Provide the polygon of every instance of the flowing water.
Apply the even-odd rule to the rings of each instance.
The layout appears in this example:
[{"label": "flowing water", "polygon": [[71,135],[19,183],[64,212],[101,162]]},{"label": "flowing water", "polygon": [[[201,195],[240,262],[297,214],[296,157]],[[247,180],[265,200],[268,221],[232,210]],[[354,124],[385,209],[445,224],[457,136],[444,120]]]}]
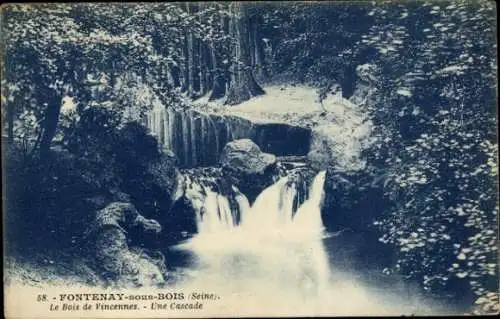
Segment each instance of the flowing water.
[{"label": "flowing water", "polygon": [[419,297],[418,292],[402,282],[381,277],[372,282],[366,281],[368,273],[358,273],[335,258],[343,249],[336,241],[335,234],[325,233],[321,218],[321,209],[325,171],[316,175],[310,186],[305,200],[297,204],[297,196],[305,196],[296,181],[292,181],[289,175],[283,176],[262,192],[252,205],[233,185],[229,196],[218,192],[206,181],[191,181],[185,192],[195,208],[198,232],[195,236],[171,249],[171,253],[183,254],[184,264],[177,268],[178,277],[177,288],[192,291],[216,293],[221,299],[212,305],[213,314],[229,316],[246,314],[255,316],[292,315],[390,315],[438,313],[447,313],[446,309]]},{"label": "flowing water", "polygon": [[171,150],[177,157],[181,168],[209,167],[217,164],[221,153],[224,147],[228,142],[238,139],[248,138],[253,140],[263,151],[279,156],[299,155],[304,156],[309,152],[311,135],[310,129],[290,125],[282,123],[253,123],[248,120],[235,116],[221,114],[209,113],[186,109],[178,109],[171,107],[165,107],[160,104],[156,104],[143,120],[150,132],[164,148]]},{"label": "flowing water", "polygon": [[248,137],[252,135],[250,123],[244,120],[236,121],[238,120],[229,121],[226,117],[215,115],[210,115],[190,110],[176,110],[172,108],[166,108],[160,104],[154,107],[148,114],[146,118],[146,125],[149,129],[152,135],[156,136],[160,144],[172,151],[176,154],[182,167],[196,167],[213,165],[217,163],[219,155],[226,143],[236,139]]}]

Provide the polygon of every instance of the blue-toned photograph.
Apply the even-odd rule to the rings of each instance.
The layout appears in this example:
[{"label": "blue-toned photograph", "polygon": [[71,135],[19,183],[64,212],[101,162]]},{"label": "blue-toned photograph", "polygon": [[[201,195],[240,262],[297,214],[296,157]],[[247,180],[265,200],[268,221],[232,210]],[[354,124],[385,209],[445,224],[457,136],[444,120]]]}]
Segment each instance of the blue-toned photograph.
[{"label": "blue-toned photograph", "polygon": [[497,30],[496,2],[484,0],[397,1],[72,3],[6,4],[1,7],[1,51],[2,181],[5,318],[111,318],[327,316],[499,315],[499,290],[497,80]]}]

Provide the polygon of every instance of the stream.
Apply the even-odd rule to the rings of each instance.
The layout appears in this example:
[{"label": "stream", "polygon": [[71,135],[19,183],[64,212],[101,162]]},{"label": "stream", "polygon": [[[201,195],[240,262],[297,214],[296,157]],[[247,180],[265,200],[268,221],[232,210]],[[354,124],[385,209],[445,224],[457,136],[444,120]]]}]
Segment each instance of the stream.
[{"label": "stream", "polygon": [[238,314],[257,316],[290,315],[395,315],[450,314],[452,310],[435,300],[425,300],[416,287],[400,278],[383,275],[380,269],[366,267],[362,269],[350,262],[349,247],[344,246],[346,236],[356,240],[354,234],[327,233],[322,224],[320,208],[322,203],[325,172],[321,171],[315,176],[301,204],[297,206],[297,196],[304,192],[286,175],[264,190],[250,207],[244,195],[235,190],[236,200],[231,200],[204,185],[191,182],[187,191],[196,208],[198,233],[178,244],[167,249],[170,260],[169,268],[173,269],[176,277],[175,288],[187,291],[202,291],[216,294],[222,299],[214,313],[231,315],[237,304]]}]

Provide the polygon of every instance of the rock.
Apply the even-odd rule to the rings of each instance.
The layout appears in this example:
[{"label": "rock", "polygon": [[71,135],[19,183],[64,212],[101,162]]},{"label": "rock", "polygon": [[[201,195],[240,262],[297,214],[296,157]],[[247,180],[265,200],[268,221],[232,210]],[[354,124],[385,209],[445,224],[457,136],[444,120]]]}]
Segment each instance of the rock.
[{"label": "rock", "polygon": [[357,231],[365,231],[371,228],[373,221],[388,209],[387,204],[387,200],[381,187],[374,187],[372,184],[373,177],[368,173],[363,171],[353,172],[348,172],[342,171],[330,166],[327,170],[326,178],[324,187],[325,195],[322,211],[323,222],[328,231],[336,231],[344,228],[348,228]]},{"label": "rock", "polygon": [[225,174],[230,180],[240,191],[246,195],[250,202],[253,202],[260,192],[273,183],[273,177],[278,174],[276,157],[274,155],[262,152],[258,146],[251,139],[242,139],[229,142],[223,149],[220,159],[220,164]]},{"label": "rock", "polygon": [[300,168],[295,168],[292,172],[287,173],[288,179],[287,184],[292,185],[293,183],[296,190],[296,194],[293,206],[293,211],[296,212],[298,208],[302,205],[307,198],[309,198],[309,191],[317,171],[307,166]]},{"label": "rock", "polygon": [[261,152],[260,148],[250,139],[243,139],[230,142],[225,146],[221,155],[220,163],[223,167],[234,171],[238,171],[247,174],[262,174],[270,167],[276,164],[276,157],[271,154]]},{"label": "rock", "polygon": [[113,197],[113,200],[119,202],[129,202],[131,199],[130,195],[129,195],[118,190],[112,190],[111,193]]},{"label": "rock", "polygon": [[333,136],[329,136],[315,131],[313,134],[311,148],[308,154],[308,159],[312,166],[316,169],[321,170],[325,170],[331,164],[336,162],[335,154],[333,154],[335,139]]},{"label": "rock", "polygon": [[183,195],[182,197],[177,200],[169,211],[165,213],[166,216],[164,225],[167,232],[163,233],[162,242],[169,245],[175,245],[185,238],[185,234],[194,234],[197,232],[196,217],[196,209],[195,205],[202,206],[204,198],[191,202],[188,198]]},{"label": "rock", "polygon": [[130,230],[138,228],[144,233],[158,233],[162,230],[160,224],[154,220],[143,218],[132,204],[124,202],[113,202],[97,212],[94,220],[87,233],[88,256],[92,265],[104,280],[121,287],[133,287],[159,285],[164,283],[165,270],[162,266],[164,257],[159,253],[155,253],[161,258],[149,256],[144,250],[128,246]]}]

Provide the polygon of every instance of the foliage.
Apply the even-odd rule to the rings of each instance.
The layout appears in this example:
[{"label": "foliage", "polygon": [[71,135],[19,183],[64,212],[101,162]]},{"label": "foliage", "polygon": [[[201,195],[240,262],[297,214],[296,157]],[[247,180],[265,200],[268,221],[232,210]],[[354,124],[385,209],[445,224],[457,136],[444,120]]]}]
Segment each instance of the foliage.
[{"label": "foliage", "polygon": [[494,107],[495,63],[492,6],[485,2],[472,3],[460,2],[426,3],[422,5],[401,5],[389,3],[376,6],[369,14],[376,17],[376,23],[362,39],[358,45],[374,46],[379,52],[372,62],[379,71],[374,73],[376,90],[368,107],[378,130],[378,142],[372,150],[370,161],[384,176],[384,188],[387,196],[393,200],[393,208],[382,218],[375,222],[383,234],[380,240],[398,248],[398,260],[393,269],[421,281],[425,288],[434,291],[449,289],[459,282],[468,282],[477,298],[476,302],[484,313],[499,312],[493,306],[497,301],[489,302],[492,292],[498,291],[498,284],[495,279],[498,273],[496,228],[498,211],[496,190],[497,168],[497,147],[494,129],[496,125]]},{"label": "foliage", "polygon": [[[180,101],[177,93],[167,79],[166,69],[180,62],[181,43],[177,37],[188,29],[200,36],[212,33],[204,25],[195,23],[198,18],[187,14],[179,4],[155,4],[155,11],[141,4],[115,5],[89,3],[65,5],[48,4],[34,5],[7,5],[2,12],[2,38],[5,49],[2,62],[2,119],[6,125],[9,145],[7,162],[10,216],[16,220],[10,229],[15,230],[25,226],[36,232],[55,233],[56,229],[76,233],[86,222],[73,218],[68,221],[81,221],[80,226],[60,224],[66,220],[61,214],[88,217],[94,208],[92,203],[101,203],[111,199],[121,191],[129,192],[133,202],[147,214],[154,215],[170,206],[169,197],[176,172],[173,159],[158,149],[157,143],[139,124],[126,124],[130,119],[139,120],[151,106],[151,97],[166,105]],[[54,136],[57,143],[50,151],[51,158],[37,154],[44,139],[48,150]],[[40,224],[46,225],[43,230],[36,227]],[[132,109],[136,113],[128,117]],[[199,15],[212,13],[203,11]]]},{"label": "foliage", "polygon": [[112,201],[123,200],[122,191],[128,194],[132,203],[141,209],[146,216],[156,217],[171,204],[170,197],[177,173],[173,160],[159,148],[156,139],[148,134],[146,129],[137,123],[129,123],[122,125],[119,117],[112,108],[98,107],[90,107],[80,113],[78,121],[63,128],[63,140],[51,150],[51,161],[42,161],[36,157],[24,157],[16,142],[6,152],[7,208],[9,212],[6,222],[10,240],[14,238],[19,245],[24,243],[17,238],[20,232],[37,236],[41,241],[57,241],[56,247],[63,245],[70,245],[79,239],[97,209]]},{"label": "foliage", "polygon": [[119,171],[119,176],[123,176],[123,181],[120,188],[130,195],[137,208],[147,216],[158,218],[162,216],[162,212],[168,211],[171,204],[171,199],[175,185],[177,171],[175,167],[175,158],[159,147],[155,138],[148,134],[147,129],[137,123],[129,123],[119,130],[120,137],[115,149],[115,155],[117,160],[120,164],[114,168]]},{"label": "foliage", "polygon": [[[3,12],[2,30],[5,34],[4,41],[3,85],[2,98],[9,118],[3,120],[11,121],[24,113],[34,115],[39,126],[32,129],[36,134],[47,135],[47,144],[52,138],[58,124],[59,113],[63,97],[68,94],[81,107],[85,107],[95,96],[96,89],[114,85],[116,77],[123,72],[133,73],[140,76],[150,84],[161,83],[160,75],[149,71],[165,69],[171,59],[155,52],[151,35],[130,27],[136,25],[134,19],[139,19],[144,12],[132,6],[117,7],[105,5],[97,10],[95,4],[79,5],[65,5],[44,4],[40,5],[8,5]],[[151,87],[161,89],[161,95],[167,102],[171,102],[172,95],[170,87],[166,84]],[[131,14],[131,20],[118,19],[123,10]],[[107,27],[92,28],[93,23]]]},{"label": "foliage", "polygon": [[122,123],[119,115],[111,108],[102,108],[93,107],[85,110],[76,124],[67,128],[64,134],[65,138],[63,142],[71,153],[83,158],[95,168],[97,176],[93,176],[94,181],[100,181],[101,192],[108,193],[123,191],[131,196],[132,202],[146,215],[159,216],[161,209],[168,209],[176,175],[174,159],[160,148],[155,138],[148,134],[147,129],[138,123],[134,122]]},{"label": "foliage", "polygon": [[262,15],[262,35],[270,52],[271,73],[275,75],[285,73],[296,81],[321,86],[334,82],[346,84],[354,80],[350,77],[354,74],[352,67],[356,65],[361,54],[355,44],[364,30],[373,22],[373,18],[365,14],[370,4],[346,3],[318,3],[314,4],[297,2],[288,4],[278,3],[269,4],[258,7],[258,14]]}]

